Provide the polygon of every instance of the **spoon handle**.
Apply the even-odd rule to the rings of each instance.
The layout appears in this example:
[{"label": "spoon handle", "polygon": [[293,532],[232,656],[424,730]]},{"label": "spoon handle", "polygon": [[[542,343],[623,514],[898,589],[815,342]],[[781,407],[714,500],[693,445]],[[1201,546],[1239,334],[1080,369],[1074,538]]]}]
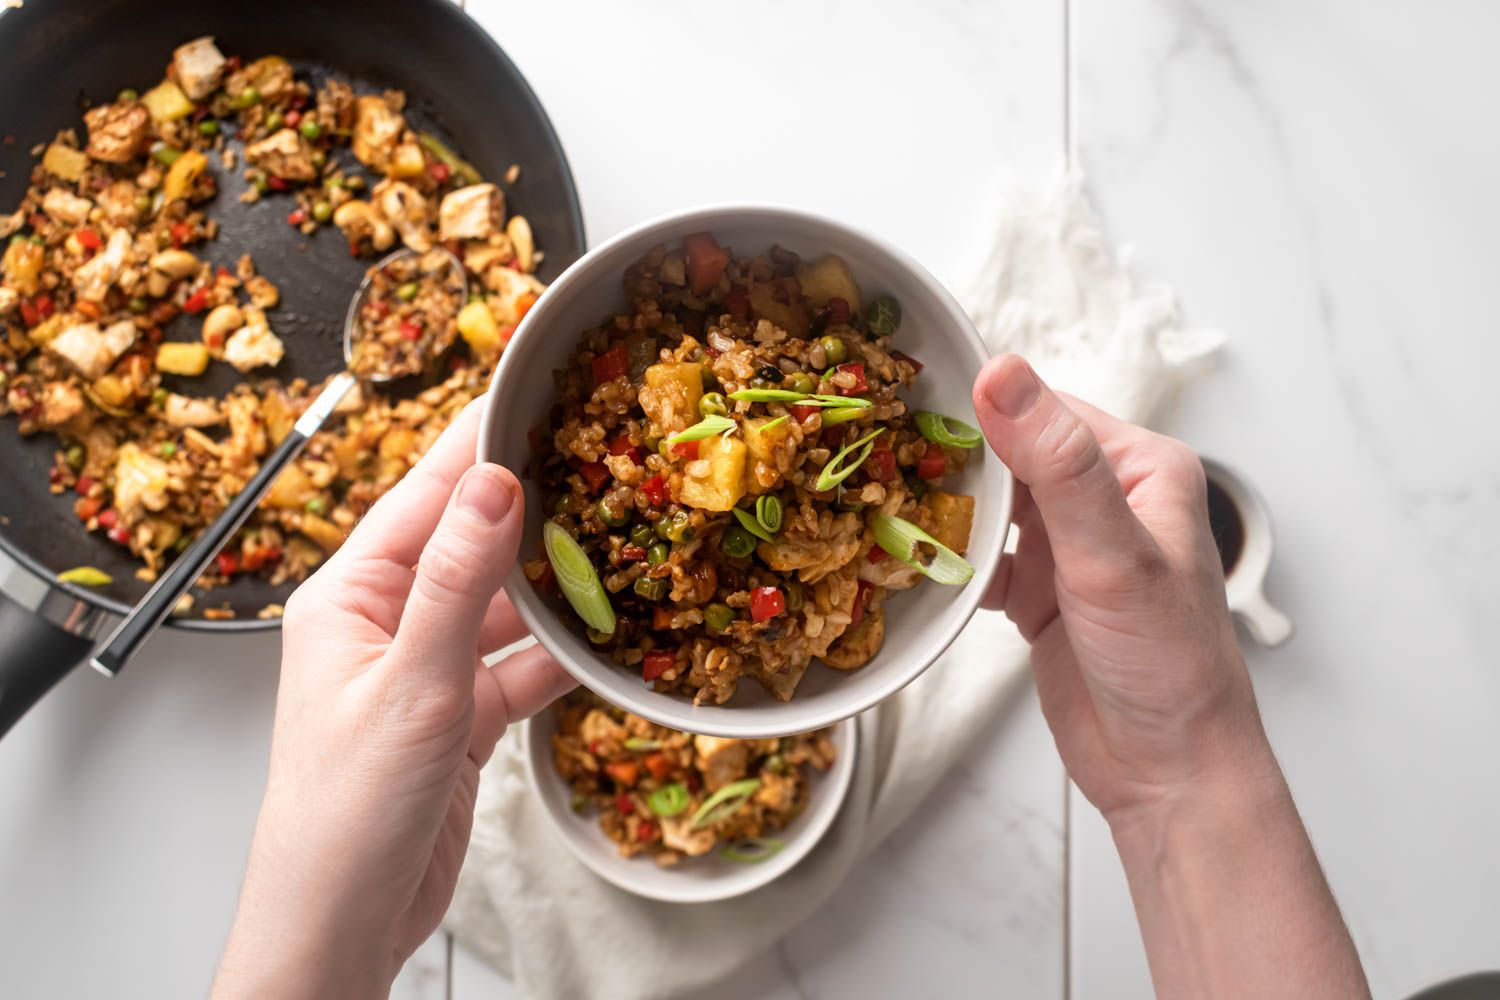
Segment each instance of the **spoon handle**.
[{"label": "spoon handle", "polygon": [[184,593],[194,584],[227,541],[240,529],[284,468],[302,451],[306,444],[356,382],[354,375],[343,371],[328,383],[244,488],[232,500],[221,515],[198,535],[194,542],[176,558],[136,606],[111,633],[91,659],[92,667],[111,677],[118,673],[136,650],[162,623]]}]

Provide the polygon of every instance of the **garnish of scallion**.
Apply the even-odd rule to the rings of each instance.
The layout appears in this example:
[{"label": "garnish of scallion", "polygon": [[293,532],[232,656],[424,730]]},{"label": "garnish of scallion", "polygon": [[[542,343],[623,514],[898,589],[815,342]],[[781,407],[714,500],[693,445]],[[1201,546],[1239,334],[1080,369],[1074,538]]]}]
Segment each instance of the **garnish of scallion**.
[{"label": "garnish of scallion", "polygon": [[775,495],[763,495],[757,500],[755,510],[756,519],[765,530],[773,535],[780,531],[782,520],[782,506],[780,501]]},{"label": "garnish of scallion", "polygon": [[687,787],[681,783],[672,783],[656,789],[648,796],[647,803],[652,812],[658,816],[668,818],[675,816],[683,812],[691,804]]},{"label": "garnish of scallion", "polygon": [[731,510],[739,524],[748,532],[761,540],[769,542],[774,540],[774,536],[760,523],[754,515],[742,508],[736,507]]},{"label": "garnish of scallion", "polygon": [[624,742],[624,746],[627,750],[638,751],[660,750],[663,745],[660,740],[638,737],[629,737]]},{"label": "garnish of scallion", "polygon": [[667,438],[667,444],[676,444],[702,440],[718,434],[723,434],[733,431],[737,425],[733,419],[718,415],[709,415],[692,426]]},{"label": "garnish of scallion", "polygon": [[543,526],[543,538],[544,546],[558,584],[568,602],[583,621],[591,628],[601,633],[612,634],[616,626],[616,617],[605,590],[587,554],[575,539],[555,522],[549,520]]},{"label": "garnish of scallion", "polygon": [[720,855],[727,860],[744,864],[757,864],[765,861],[779,853],[785,846],[785,842],[775,838],[745,837],[726,846]]},{"label": "garnish of scallion", "polygon": [[780,402],[790,404],[832,409],[868,409],[874,405],[870,400],[859,397],[848,397],[826,394],[806,394],[788,390],[766,389],[744,389],[729,394],[729,399],[751,402]]},{"label": "garnish of scallion", "polygon": [[917,428],[926,439],[940,445],[968,449],[975,448],[983,442],[983,436],[979,430],[963,422],[941,414],[929,411],[915,411],[913,415]]},{"label": "garnish of scallion", "polygon": [[[846,479],[868,458],[872,451],[874,438],[884,432],[884,428],[878,428],[841,449],[828,463],[820,473],[814,487],[817,492],[824,492],[830,490]],[[842,464],[849,455],[863,446],[858,456],[846,466]]]},{"label": "garnish of scallion", "polygon": [[[960,585],[968,582],[974,576],[974,568],[966,560],[911,522],[894,516],[878,513],[871,516],[870,521],[876,543],[888,554],[940,584]],[[920,557],[919,544],[931,545],[937,554],[929,561]]]},{"label": "garnish of scallion", "polygon": [[689,825],[690,830],[697,830],[714,824],[738,811],[760,787],[761,783],[756,777],[730,783],[721,788],[706,800],[693,815]]}]

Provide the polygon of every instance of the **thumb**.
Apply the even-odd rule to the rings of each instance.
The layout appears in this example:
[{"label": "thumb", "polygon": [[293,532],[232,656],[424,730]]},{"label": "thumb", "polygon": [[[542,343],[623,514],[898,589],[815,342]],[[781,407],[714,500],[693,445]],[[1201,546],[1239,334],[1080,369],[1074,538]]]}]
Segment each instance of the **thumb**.
[{"label": "thumb", "polygon": [[1029,490],[1046,528],[1058,574],[1065,580],[1099,582],[1098,571],[1106,572],[1109,579],[1125,582],[1152,558],[1161,558],[1156,544],[1129,507],[1120,484],[1090,426],[1043,383],[1026,361],[1015,355],[1001,355],[984,365],[972,393],[976,412],[989,446]]},{"label": "thumb", "polygon": [[473,684],[478,638],[488,607],[501,586],[516,556],[523,519],[524,501],[519,484],[510,472],[496,464],[480,463],[468,469],[458,483],[437,526],[420,555],[415,576],[388,658],[418,683],[455,684],[466,690]]}]

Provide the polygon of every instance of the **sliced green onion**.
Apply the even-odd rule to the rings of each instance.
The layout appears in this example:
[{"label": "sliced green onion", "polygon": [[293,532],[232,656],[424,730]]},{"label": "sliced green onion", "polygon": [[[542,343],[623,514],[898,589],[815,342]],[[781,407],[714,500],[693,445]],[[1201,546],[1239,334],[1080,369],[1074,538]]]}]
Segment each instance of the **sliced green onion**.
[{"label": "sliced green onion", "polygon": [[456,155],[448,146],[430,133],[422,132],[416,137],[419,145],[445,164],[467,184],[473,185],[482,182],[481,174],[470,164]]},{"label": "sliced green onion", "polygon": [[112,576],[92,566],[79,566],[64,571],[58,574],[58,579],[63,582],[78,584],[83,586],[96,587],[106,586],[112,582]]},{"label": "sliced green onion", "polygon": [[647,803],[652,812],[658,816],[668,818],[682,813],[690,804],[690,798],[686,785],[679,783],[672,783],[657,789],[648,796]]},{"label": "sliced green onion", "polygon": [[723,859],[744,864],[757,864],[765,861],[779,853],[785,846],[784,841],[774,838],[747,837],[727,845],[721,853]]},{"label": "sliced green onion", "polygon": [[757,428],[757,433],[763,433],[789,420],[791,414],[785,414],[762,425]]},{"label": "sliced green onion", "polygon": [[753,515],[741,508],[732,508],[732,512],[742,528],[757,538],[768,542],[774,540],[773,535],[762,526]]},{"label": "sliced green onion", "polygon": [[739,401],[756,402],[779,402],[823,408],[853,408],[864,409],[873,406],[872,401],[859,397],[848,397],[830,394],[811,394],[779,389],[757,389],[742,390],[729,394],[729,398]]},{"label": "sliced green onion", "polygon": [[773,535],[780,530],[782,522],[782,506],[780,500],[774,495],[764,495],[757,500],[755,509],[756,519],[763,528]]},{"label": "sliced green onion", "polygon": [[940,445],[969,449],[975,448],[983,442],[983,436],[979,430],[963,422],[941,414],[929,411],[915,411],[913,415],[918,429],[925,438]]},{"label": "sliced green onion", "polygon": [[623,745],[627,750],[638,751],[647,751],[660,749],[664,744],[659,740],[637,737],[626,738]]},{"label": "sliced green onion", "polygon": [[[938,583],[952,585],[960,585],[968,582],[975,573],[971,564],[910,521],[877,512],[870,519],[876,543],[890,555]],[[936,554],[928,563],[919,557],[918,544],[928,544],[936,550]]]},{"label": "sliced green onion", "polygon": [[739,401],[758,402],[796,402],[804,398],[806,394],[788,390],[774,389],[760,389],[756,388],[737,391],[729,394],[729,398]]},{"label": "sliced green onion", "polygon": [[689,826],[690,830],[697,830],[714,824],[738,811],[760,787],[761,781],[755,777],[730,783],[717,791],[702,804],[692,818]]},{"label": "sliced green onion", "polygon": [[864,416],[864,408],[852,407],[846,407],[828,410],[822,414],[822,425],[825,427],[854,421]]},{"label": "sliced green onion", "polygon": [[[873,440],[885,431],[883,427],[877,429],[841,449],[828,463],[820,473],[814,488],[819,492],[824,492],[832,489],[851,475],[869,456],[873,449]],[[857,457],[846,467],[840,466],[844,459],[861,445],[865,446]]]},{"label": "sliced green onion", "polygon": [[553,521],[547,521],[543,529],[543,540],[547,555],[558,583],[569,604],[588,626],[604,634],[612,634],[616,626],[616,617],[599,577],[587,554],[574,538]]},{"label": "sliced green onion", "polygon": [[717,434],[727,433],[734,430],[737,425],[735,421],[725,416],[717,415],[710,415],[705,417],[696,424],[665,439],[667,444],[675,444],[702,440]]},{"label": "sliced green onion", "polygon": [[852,397],[833,394],[813,394],[808,398],[818,401],[819,404],[838,408],[850,408],[865,409],[873,406],[873,402],[862,397]]},{"label": "sliced green onion", "polygon": [[642,576],[636,579],[633,585],[634,593],[644,599],[653,602],[659,602],[667,595],[669,585],[667,580]]}]

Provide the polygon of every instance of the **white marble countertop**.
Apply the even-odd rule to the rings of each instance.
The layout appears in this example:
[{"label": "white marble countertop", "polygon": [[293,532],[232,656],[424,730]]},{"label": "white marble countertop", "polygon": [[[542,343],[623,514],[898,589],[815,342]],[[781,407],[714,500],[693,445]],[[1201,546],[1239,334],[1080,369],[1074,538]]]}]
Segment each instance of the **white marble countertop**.
[{"label": "white marble countertop", "polygon": [[[778,0],[749,9],[670,0],[645,7],[591,2],[520,5],[475,0],[468,6],[526,73],[554,120],[575,169],[593,242],[657,212],[711,200],[772,200],[819,209],[895,239],[942,277],[953,277],[981,192],[1000,170],[1044,180],[1061,160],[1071,131],[1097,207],[1114,238],[1135,243],[1140,273],[1178,288],[1189,322],[1226,329],[1232,342],[1218,369],[1189,390],[1166,428],[1249,474],[1270,501],[1280,541],[1269,589],[1300,626],[1288,648],[1249,655],[1273,738],[1381,997],[1398,997],[1447,974],[1500,964],[1500,798],[1494,794],[1500,673],[1481,636],[1500,603],[1488,571],[1500,549],[1500,495],[1497,311],[1484,235],[1500,213],[1492,183],[1500,158],[1486,103],[1500,79],[1488,51],[1500,38],[1500,13],[1482,0],[1458,3],[1429,22],[1345,0],[1240,7],[1147,0],[948,0],[927,4]],[[0,746],[0,964],[13,997],[195,995],[205,990],[228,924],[265,768],[278,651],[275,636],[215,641],[168,631],[117,681],[76,672]],[[1069,837],[1061,771],[1029,690],[913,820],[859,868],[829,906],[713,994],[717,998],[916,994],[941,981],[952,995],[1123,997],[1150,993],[1115,854],[1087,803],[1072,802]],[[513,996],[506,981],[439,936],[407,967],[397,997]],[[1063,45],[1070,2],[1072,59]]]}]

